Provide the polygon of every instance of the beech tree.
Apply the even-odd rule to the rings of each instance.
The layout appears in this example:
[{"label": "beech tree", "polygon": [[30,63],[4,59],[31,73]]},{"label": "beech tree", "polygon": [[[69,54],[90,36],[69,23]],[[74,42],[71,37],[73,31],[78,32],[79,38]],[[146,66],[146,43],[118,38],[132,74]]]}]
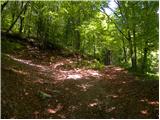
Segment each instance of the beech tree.
[{"label": "beech tree", "polygon": [[[158,1],[113,1],[117,5],[117,9],[112,9],[109,5],[110,1],[51,1],[47,2],[43,1],[5,1],[1,3],[2,21],[2,29],[7,32],[13,31],[13,33],[17,32],[25,36],[30,37],[36,38],[42,49],[54,48],[61,47],[69,49],[74,52],[77,52],[91,56],[101,62],[109,64],[122,65],[126,67],[130,67],[134,71],[140,71],[145,74],[148,71],[152,71],[158,64],[157,60],[158,40]],[[112,14],[108,14],[105,9],[112,11]],[[154,61],[151,59],[154,58]]]}]

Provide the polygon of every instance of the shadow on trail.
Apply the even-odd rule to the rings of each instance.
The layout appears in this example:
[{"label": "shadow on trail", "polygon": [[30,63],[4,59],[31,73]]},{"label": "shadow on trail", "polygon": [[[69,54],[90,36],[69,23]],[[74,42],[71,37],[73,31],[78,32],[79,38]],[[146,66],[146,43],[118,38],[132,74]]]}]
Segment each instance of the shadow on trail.
[{"label": "shadow on trail", "polygon": [[[23,56],[17,56],[13,54],[3,54],[2,57],[2,114],[2,118],[69,118],[93,118],[91,119],[98,118],[153,118],[158,118],[159,104],[159,92],[159,85],[158,80],[141,80],[137,77],[130,74],[125,70],[121,68],[112,66],[106,67],[104,71],[100,72],[100,71],[85,69],[76,68],[64,69],[65,64],[72,65],[73,60],[61,58],[57,58],[53,60],[51,64],[41,63],[42,59],[37,58],[35,63],[32,58],[24,59],[22,60]],[[32,53],[29,52],[23,55]]]}]

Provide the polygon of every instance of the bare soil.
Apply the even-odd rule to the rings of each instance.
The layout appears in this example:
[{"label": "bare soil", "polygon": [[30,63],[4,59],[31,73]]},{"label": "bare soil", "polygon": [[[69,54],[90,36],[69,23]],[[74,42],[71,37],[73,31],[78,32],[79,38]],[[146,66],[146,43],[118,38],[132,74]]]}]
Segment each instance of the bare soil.
[{"label": "bare soil", "polygon": [[[67,58],[57,55],[53,52],[47,52],[41,51],[37,48],[33,47],[29,45],[25,45],[23,50],[18,50],[14,51],[6,52],[2,48],[1,75],[1,101],[2,111],[1,118],[55,118],[59,119],[64,118],[82,118],[89,119],[100,118],[98,119],[107,118],[107,119],[114,118],[133,118],[131,119],[138,118],[159,118],[159,80],[148,80],[136,76],[124,69],[120,67],[112,66],[106,66],[104,70],[100,71],[99,70],[87,69],[84,67],[78,68],[74,66],[74,62],[76,62],[76,58],[73,57]],[[51,97],[45,97],[42,93],[46,94]]]}]

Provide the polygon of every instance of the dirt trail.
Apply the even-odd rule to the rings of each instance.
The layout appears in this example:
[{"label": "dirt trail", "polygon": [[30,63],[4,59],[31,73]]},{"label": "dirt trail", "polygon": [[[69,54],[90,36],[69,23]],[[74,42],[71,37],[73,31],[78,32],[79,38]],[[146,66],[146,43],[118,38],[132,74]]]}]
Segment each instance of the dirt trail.
[{"label": "dirt trail", "polygon": [[[40,51],[36,48],[30,47],[32,46],[28,46],[23,50],[18,52],[6,53],[2,53],[2,118],[158,118],[159,99],[158,94],[159,90],[158,80],[141,80],[138,77],[134,76],[127,71],[119,67],[112,66],[108,66],[102,71],[95,70],[75,67],[73,64],[76,61],[75,58],[66,58],[56,55],[52,53],[48,53]],[[42,93],[46,94],[50,97],[43,97]]]}]

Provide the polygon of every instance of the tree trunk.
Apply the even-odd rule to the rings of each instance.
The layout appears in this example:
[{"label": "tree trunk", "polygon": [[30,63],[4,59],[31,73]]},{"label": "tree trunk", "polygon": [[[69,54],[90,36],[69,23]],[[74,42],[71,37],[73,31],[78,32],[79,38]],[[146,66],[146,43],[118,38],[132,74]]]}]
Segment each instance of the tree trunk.
[{"label": "tree trunk", "polygon": [[111,51],[107,49],[106,48],[105,61],[105,65],[110,65],[111,63]]},{"label": "tree trunk", "polygon": [[25,10],[26,10],[29,3],[30,2],[27,2],[21,11],[18,15],[17,17],[11,25],[7,31],[7,33],[11,30],[17,21],[18,19],[24,11]]},{"label": "tree trunk", "polygon": [[93,49],[93,53],[95,59],[96,56],[96,47],[95,42],[95,38],[93,38],[94,40]]},{"label": "tree trunk", "polygon": [[131,63],[131,67],[134,71],[135,69],[135,65],[134,67],[135,64],[134,63],[133,50],[133,46],[130,32],[128,29],[128,39],[130,52]]},{"label": "tree trunk", "polygon": [[123,55],[125,62],[126,64],[127,61],[127,57],[125,45],[124,39],[122,37],[123,48],[124,57]]},{"label": "tree trunk", "polygon": [[80,33],[77,29],[76,33],[77,37],[76,44],[76,49],[79,50],[80,48]]},{"label": "tree trunk", "polygon": [[[20,18],[20,22],[19,33],[22,33],[23,26],[23,22],[24,18],[21,14]],[[23,9],[23,0],[21,4],[21,9]],[[24,15],[26,10],[26,8],[24,11]]]},{"label": "tree trunk", "polygon": [[[133,61],[134,67],[134,71],[137,71],[137,54],[136,41],[136,32],[135,28],[136,30],[136,25],[134,21],[132,24],[132,26],[133,40],[133,53],[134,51],[133,56]],[[135,16],[135,10],[133,5],[132,12],[133,16]]]},{"label": "tree trunk", "polygon": [[2,12],[3,11],[5,6],[7,5],[9,1],[4,2],[1,6],[1,14]]},{"label": "tree trunk", "polygon": [[[80,48],[81,41],[80,40],[80,34],[79,30],[76,30],[76,37],[77,35],[76,40],[76,49],[79,50]],[[79,9],[79,14],[78,19],[76,25],[77,26],[81,25],[80,24],[80,11]]]},{"label": "tree trunk", "polygon": [[147,42],[146,40],[145,45],[143,51],[143,57],[141,67],[141,72],[144,73],[145,73],[147,65],[147,52],[148,54],[147,46]]},{"label": "tree trunk", "polygon": [[138,70],[137,69],[137,53],[136,44],[136,40],[135,36],[136,38],[135,33],[135,27],[133,30],[133,44],[134,52],[133,57],[134,71]]},{"label": "tree trunk", "polygon": [[19,33],[22,33],[23,25],[23,19],[25,18],[20,17],[20,24]]}]

